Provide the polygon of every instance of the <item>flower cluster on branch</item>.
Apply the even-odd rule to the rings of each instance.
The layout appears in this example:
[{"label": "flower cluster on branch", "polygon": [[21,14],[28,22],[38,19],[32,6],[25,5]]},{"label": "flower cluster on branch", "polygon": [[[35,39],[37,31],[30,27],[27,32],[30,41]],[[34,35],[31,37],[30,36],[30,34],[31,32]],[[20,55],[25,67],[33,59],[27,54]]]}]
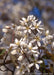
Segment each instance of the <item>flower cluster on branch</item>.
[{"label": "flower cluster on branch", "polygon": [[[35,73],[35,70],[38,69],[39,69],[41,63],[43,63],[43,60],[41,60],[37,59],[43,55],[43,54],[40,53],[41,50],[44,50],[44,53],[46,49],[47,51],[48,49],[49,44],[52,50],[54,47],[54,42],[52,42],[54,37],[53,35],[50,35],[49,30],[45,30],[44,25],[43,27],[42,22],[37,19],[36,18],[35,16],[31,15],[30,15],[26,18],[22,18],[22,20],[20,20],[20,24],[18,25],[13,24],[10,26],[4,26],[6,27],[1,30],[4,32],[4,35],[2,39],[1,40],[1,41],[3,45],[3,47],[7,48],[8,45],[8,48],[11,48],[11,50],[9,49],[11,51],[9,51],[11,59],[16,67],[17,69],[17,73],[18,75],[22,75],[26,73],[30,73],[31,71],[32,68],[34,73]],[[45,47],[45,50],[44,49]]]}]

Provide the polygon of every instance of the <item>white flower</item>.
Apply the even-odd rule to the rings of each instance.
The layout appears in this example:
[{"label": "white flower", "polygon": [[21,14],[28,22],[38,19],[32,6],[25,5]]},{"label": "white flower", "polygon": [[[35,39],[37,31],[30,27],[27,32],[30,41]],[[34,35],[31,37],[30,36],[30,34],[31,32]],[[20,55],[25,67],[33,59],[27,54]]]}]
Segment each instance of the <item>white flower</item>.
[{"label": "white flower", "polygon": [[27,22],[26,18],[23,17],[22,20],[25,22]]},{"label": "white flower", "polygon": [[8,30],[4,28],[4,29],[1,30],[6,33],[8,32]]},{"label": "white flower", "polygon": [[27,27],[24,31],[24,33],[31,33],[31,31],[28,27],[28,30]]},{"label": "white flower", "polygon": [[15,44],[19,46],[19,45],[22,46],[27,46],[27,43],[26,45],[24,38],[22,41],[22,37],[19,41],[16,37],[15,40]]},{"label": "white flower", "polygon": [[33,48],[32,43],[29,43],[28,46],[29,50],[34,50],[38,49],[37,45],[36,44]]},{"label": "white flower", "polygon": [[18,59],[20,61],[24,60],[23,59],[23,56],[19,56]]},{"label": "white flower", "polygon": [[47,40],[52,39],[53,39],[53,36],[52,35],[48,35],[47,37],[46,35],[46,39],[49,39]]},{"label": "white flower", "polygon": [[[32,41],[31,39],[30,43],[34,44],[33,43],[37,44],[36,45],[35,47],[37,48],[41,46],[40,39],[41,41],[41,39],[38,35],[34,37]],[[37,43],[35,43],[35,42],[36,42]]]},{"label": "white flower", "polygon": [[10,26],[5,26],[6,29],[10,29]]},{"label": "white flower", "polygon": [[36,29],[38,32],[39,33],[41,34],[44,29],[42,24],[41,26],[40,23],[41,25],[41,21],[38,22],[38,24],[35,20],[33,23],[33,28],[31,29]]},{"label": "white flower", "polygon": [[23,17],[22,20],[20,20],[21,25],[25,25],[27,23],[27,19]]},{"label": "white flower", "polygon": [[46,30],[45,34],[46,36],[49,35],[49,30]]}]

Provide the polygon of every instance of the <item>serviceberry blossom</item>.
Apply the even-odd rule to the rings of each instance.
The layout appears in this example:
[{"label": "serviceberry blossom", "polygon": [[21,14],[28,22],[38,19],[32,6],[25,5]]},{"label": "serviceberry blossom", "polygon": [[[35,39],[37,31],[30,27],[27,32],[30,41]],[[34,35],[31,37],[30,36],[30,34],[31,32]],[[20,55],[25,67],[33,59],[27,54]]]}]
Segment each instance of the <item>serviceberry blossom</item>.
[{"label": "serviceberry blossom", "polygon": [[[1,40],[1,41],[3,44],[4,47],[4,44],[6,44],[5,47],[7,45],[10,49],[9,50],[11,59],[16,67],[16,75],[22,75],[27,73],[27,74],[28,75],[28,73],[32,73],[31,72],[32,67],[33,69],[33,73],[35,73],[36,74],[34,70],[39,69],[41,63],[43,63],[43,60],[39,60],[39,57],[41,53],[40,54],[40,48],[44,47],[45,48],[41,49],[42,50],[46,48],[48,49],[48,44],[51,44],[52,38],[53,40],[53,35],[50,35],[49,30],[46,30],[45,32],[44,25],[43,26],[40,20],[39,22],[37,18],[36,20],[36,17],[32,15],[30,15],[26,18],[22,18],[22,20],[20,20],[20,24],[19,25],[15,25],[13,24],[10,26],[4,26],[6,27],[1,30],[4,32],[4,36]],[[54,43],[53,41],[52,46],[54,49]],[[8,40],[9,39],[11,40]],[[5,43],[4,42],[5,40]]]}]

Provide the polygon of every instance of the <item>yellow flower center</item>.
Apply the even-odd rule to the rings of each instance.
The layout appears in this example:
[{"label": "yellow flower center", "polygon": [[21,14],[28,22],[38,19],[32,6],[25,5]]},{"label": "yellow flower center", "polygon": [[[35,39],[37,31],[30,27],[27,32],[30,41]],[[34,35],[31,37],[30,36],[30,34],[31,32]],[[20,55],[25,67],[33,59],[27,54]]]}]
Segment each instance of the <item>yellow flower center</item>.
[{"label": "yellow flower center", "polygon": [[46,33],[44,34],[47,36],[50,34]]},{"label": "yellow flower center", "polygon": [[20,49],[18,49],[17,52],[20,53]]},{"label": "yellow flower center", "polygon": [[41,37],[37,36],[34,38],[38,41],[41,39],[39,38]]},{"label": "yellow flower center", "polygon": [[19,40],[16,44],[16,45],[20,45],[20,44]]},{"label": "yellow flower center", "polygon": [[29,47],[30,51],[32,48],[33,47]]},{"label": "yellow flower center", "polygon": [[27,35],[25,35],[24,38],[27,38]]},{"label": "yellow flower center", "polygon": [[25,21],[26,22],[28,22],[27,18]]},{"label": "yellow flower center", "polygon": [[37,25],[35,25],[36,30],[39,26]]},{"label": "yellow flower center", "polygon": [[28,28],[30,27],[26,27],[26,30],[30,29]]}]

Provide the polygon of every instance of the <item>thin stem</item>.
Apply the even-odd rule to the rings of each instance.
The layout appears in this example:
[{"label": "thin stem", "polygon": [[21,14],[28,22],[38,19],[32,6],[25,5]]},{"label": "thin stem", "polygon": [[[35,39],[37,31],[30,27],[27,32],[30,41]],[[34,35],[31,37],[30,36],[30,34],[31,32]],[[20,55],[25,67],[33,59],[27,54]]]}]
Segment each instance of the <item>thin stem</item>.
[{"label": "thin stem", "polygon": [[7,58],[9,53],[7,53],[5,57],[4,62],[3,62],[5,67],[10,71],[13,72],[12,70],[8,68],[5,64],[7,62],[5,62]]}]

